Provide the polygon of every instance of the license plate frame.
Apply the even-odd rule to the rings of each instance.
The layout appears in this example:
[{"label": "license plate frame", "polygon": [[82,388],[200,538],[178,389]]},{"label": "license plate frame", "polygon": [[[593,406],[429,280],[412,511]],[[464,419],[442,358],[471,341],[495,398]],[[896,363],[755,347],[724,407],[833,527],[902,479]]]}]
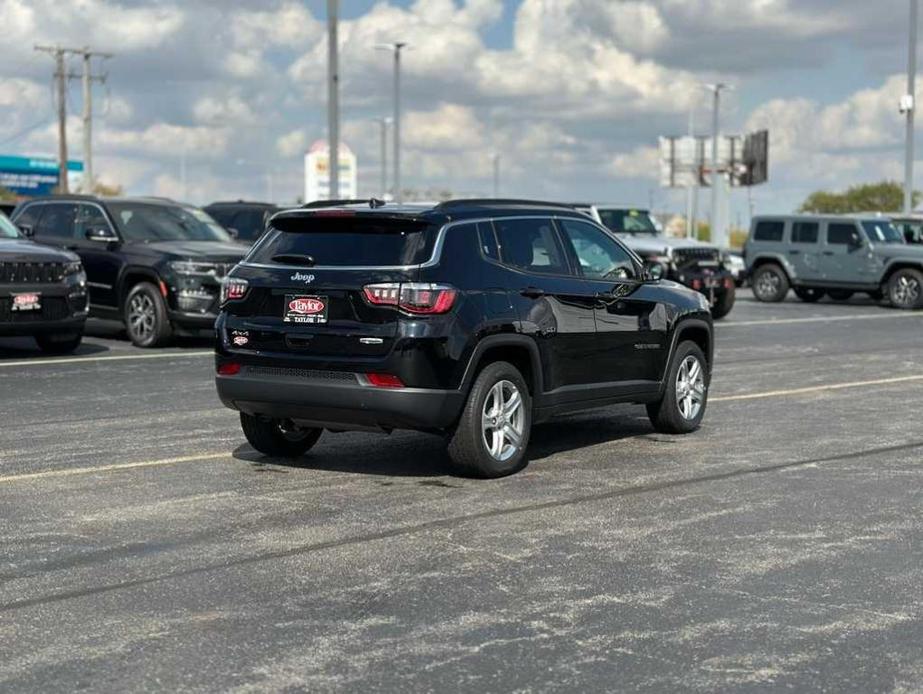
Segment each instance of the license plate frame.
[{"label": "license plate frame", "polygon": [[42,296],[41,292],[25,292],[21,293],[15,293],[11,294],[11,311],[16,312],[26,312],[41,311],[42,307]]},{"label": "license plate frame", "polygon": [[321,295],[286,294],[283,312],[283,322],[288,323],[306,325],[318,325],[327,323],[329,314],[329,297]]}]

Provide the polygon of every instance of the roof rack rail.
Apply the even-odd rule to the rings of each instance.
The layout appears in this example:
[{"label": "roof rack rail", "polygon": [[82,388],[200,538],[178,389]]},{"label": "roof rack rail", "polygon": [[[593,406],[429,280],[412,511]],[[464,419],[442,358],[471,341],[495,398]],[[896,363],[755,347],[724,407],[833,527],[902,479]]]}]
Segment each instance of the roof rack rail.
[{"label": "roof rack rail", "polygon": [[433,209],[442,210],[468,206],[475,207],[495,207],[515,205],[515,206],[548,207],[572,210],[574,206],[565,203],[535,200],[521,199],[481,198],[476,198],[472,199],[455,199],[441,202]]},{"label": "roof rack rail", "polygon": [[316,200],[303,205],[303,209],[319,209],[347,205],[366,204],[370,204],[370,199],[340,199],[338,200]]}]

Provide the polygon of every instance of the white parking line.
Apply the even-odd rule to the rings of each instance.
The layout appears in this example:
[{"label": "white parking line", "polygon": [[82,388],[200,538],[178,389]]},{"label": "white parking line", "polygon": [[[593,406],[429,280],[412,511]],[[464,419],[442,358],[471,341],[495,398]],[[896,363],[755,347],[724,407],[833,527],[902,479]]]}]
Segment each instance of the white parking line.
[{"label": "white parking line", "polygon": [[189,456],[131,463],[106,465],[93,467],[69,468],[5,476],[0,478],[0,484],[35,479],[70,476],[142,468],[162,466],[185,463],[206,461],[230,457],[230,451],[220,453],[207,453]]},{"label": "white parking line", "polygon": [[793,318],[767,319],[744,321],[715,322],[715,328],[728,328],[750,326],[795,324],[804,323],[815,323],[836,322],[861,320],[923,318],[923,312],[894,312],[863,314]]},{"label": "white parking line", "polygon": [[214,356],[214,351],[194,351],[190,352],[178,352],[147,354],[137,354],[117,356],[60,358],[44,359],[21,359],[4,362],[0,362],[0,368],[36,366],[93,362],[158,359],[185,358],[208,356]]},{"label": "white parking line", "polygon": [[822,385],[792,389],[769,391],[765,392],[708,398],[710,402],[724,402],[752,400],[806,394],[827,391],[832,391],[851,388],[876,386],[918,381],[923,381],[923,375],[908,376],[874,380]]}]

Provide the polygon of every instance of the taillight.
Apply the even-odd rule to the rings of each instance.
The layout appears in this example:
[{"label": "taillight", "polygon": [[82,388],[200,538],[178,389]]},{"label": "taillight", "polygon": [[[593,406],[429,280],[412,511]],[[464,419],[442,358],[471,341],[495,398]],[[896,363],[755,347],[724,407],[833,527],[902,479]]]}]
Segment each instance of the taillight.
[{"label": "taillight", "polygon": [[231,278],[222,284],[221,293],[221,303],[231,300],[238,300],[243,299],[247,292],[248,288],[248,283],[246,279]]},{"label": "taillight", "polygon": [[237,375],[241,370],[241,364],[236,362],[226,362],[218,365],[217,370],[218,375],[227,376]]},{"label": "taillight", "polygon": [[403,388],[404,386],[403,382],[396,376],[390,374],[374,373],[364,374],[369,384],[374,387],[385,388]]},{"label": "taillight", "polygon": [[458,291],[449,285],[422,283],[382,283],[378,284],[366,285],[363,289],[364,296],[370,304],[378,306],[393,306],[408,313],[420,315],[431,315],[447,313],[453,307]]}]

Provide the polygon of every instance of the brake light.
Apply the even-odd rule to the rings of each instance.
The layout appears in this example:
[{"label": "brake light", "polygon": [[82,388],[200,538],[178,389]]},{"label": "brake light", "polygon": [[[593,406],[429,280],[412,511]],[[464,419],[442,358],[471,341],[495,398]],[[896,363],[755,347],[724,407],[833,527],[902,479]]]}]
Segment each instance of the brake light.
[{"label": "brake light", "polygon": [[238,300],[243,299],[247,292],[248,288],[248,284],[247,280],[235,278],[230,278],[222,285],[221,292],[221,303],[231,300]]},{"label": "brake light", "polygon": [[236,362],[229,362],[218,365],[217,370],[218,375],[227,376],[237,375],[241,370],[241,364]]},{"label": "brake light", "polygon": [[366,378],[371,386],[382,388],[403,388],[404,386],[403,382],[396,376],[389,374],[372,373],[366,374]]},{"label": "brake light", "polygon": [[407,313],[419,315],[433,315],[447,313],[453,307],[458,293],[456,289],[447,285],[424,283],[383,283],[364,286],[363,292],[366,299],[370,304],[378,306],[394,306]]}]

